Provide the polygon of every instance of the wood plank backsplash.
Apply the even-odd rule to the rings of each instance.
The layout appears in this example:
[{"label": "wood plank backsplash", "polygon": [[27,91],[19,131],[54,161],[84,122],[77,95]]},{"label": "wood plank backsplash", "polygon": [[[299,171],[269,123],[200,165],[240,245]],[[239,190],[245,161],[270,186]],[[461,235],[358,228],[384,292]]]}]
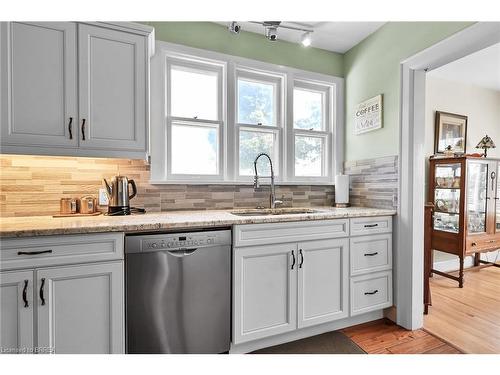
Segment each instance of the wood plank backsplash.
[{"label": "wood plank backsplash", "polygon": [[[39,156],[11,155],[0,154],[0,216],[5,217],[19,216],[52,215],[59,212],[59,200],[63,197],[81,197],[87,195],[97,196],[98,189],[102,186],[102,178],[110,179],[115,175],[120,174],[136,181],[139,195],[130,202],[134,207],[144,207],[149,212],[176,210],[194,210],[244,208],[253,208],[259,205],[268,205],[269,192],[267,184],[256,192],[251,185],[153,185],[149,183],[149,166],[142,160]],[[276,187],[277,198],[283,198],[286,206],[308,207],[317,206],[331,206],[334,201],[334,186],[285,185]]]}]

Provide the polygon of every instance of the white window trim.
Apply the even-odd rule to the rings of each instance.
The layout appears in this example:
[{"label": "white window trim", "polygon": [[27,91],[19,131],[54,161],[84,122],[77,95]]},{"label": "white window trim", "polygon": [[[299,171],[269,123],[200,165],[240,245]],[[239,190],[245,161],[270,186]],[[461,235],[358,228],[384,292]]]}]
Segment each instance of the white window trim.
[{"label": "white window trim", "polygon": [[[292,94],[295,87],[302,89],[323,93],[323,103],[322,130],[295,129],[294,124],[293,112],[290,124],[290,132],[292,148],[290,154],[292,156],[293,164],[290,169],[291,173],[289,175],[293,181],[302,181],[306,182],[317,181],[322,181],[329,182],[334,178],[332,162],[328,157],[332,154],[334,127],[334,123],[332,120],[334,107],[333,100],[333,96],[334,86],[330,84],[329,85],[324,82],[320,83],[307,80],[295,79],[293,83]],[[323,139],[322,176],[295,176],[295,136],[306,136]],[[292,99],[293,102],[293,94]]]},{"label": "white window trim", "polygon": [[[235,95],[237,71],[245,70],[282,77],[281,92],[283,105],[281,109],[281,144],[278,161],[272,160],[280,169],[275,183],[282,185],[296,185],[300,184],[317,185],[333,185],[335,175],[343,172],[344,128],[344,79],[342,78],[244,58],[160,41],[156,41],[156,53],[151,62],[151,137],[150,141],[151,175],[150,182],[154,184],[177,184],[181,183],[194,184],[214,183],[219,184],[252,184],[252,178],[238,178],[239,167],[237,141],[238,133],[232,124],[236,124],[236,110]],[[167,131],[166,102],[167,96],[166,87],[167,57],[206,62],[223,67],[222,84],[222,124],[220,128],[219,153],[221,158],[219,164],[220,176],[188,176],[184,175],[168,176],[167,171]],[[328,139],[330,150],[333,146],[333,152],[328,155],[326,161],[329,174],[325,177],[293,177],[294,161],[292,157],[294,148],[293,125],[293,87],[295,81],[305,82],[322,86],[331,85],[330,98],[330,111],[332,132]]]}]

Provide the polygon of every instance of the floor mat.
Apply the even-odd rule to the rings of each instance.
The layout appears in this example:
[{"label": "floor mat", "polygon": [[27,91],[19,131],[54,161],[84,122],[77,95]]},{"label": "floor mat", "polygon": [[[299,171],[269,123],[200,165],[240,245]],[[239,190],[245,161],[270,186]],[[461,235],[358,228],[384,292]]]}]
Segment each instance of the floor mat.
[{"label": "floor mat", "polygon": [[334,331],[303,339],[291,342],[262,349],[252,352],[252,354],[367,354],[344,334],[338,331]]}]

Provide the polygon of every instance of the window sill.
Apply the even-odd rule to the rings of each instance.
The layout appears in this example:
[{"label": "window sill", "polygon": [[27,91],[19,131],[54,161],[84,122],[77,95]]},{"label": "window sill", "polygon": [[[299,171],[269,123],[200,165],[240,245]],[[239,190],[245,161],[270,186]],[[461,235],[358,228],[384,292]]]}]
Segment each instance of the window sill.
[{"label": "window sill", "polygon": [[[164,180],[150,180],[149,183],[153,185],[242,185],[253,186],[253,182],[249,181],[220,181],[208,180],[204,181],[200,180],[173,180],[168,181]],[[298,186],[296,185],[305,186],[334,186],[334,181],[284,181],[286,182],[275,181],[275,186]],[[262,180],[262,185],[269,185],[268,181]]]}]

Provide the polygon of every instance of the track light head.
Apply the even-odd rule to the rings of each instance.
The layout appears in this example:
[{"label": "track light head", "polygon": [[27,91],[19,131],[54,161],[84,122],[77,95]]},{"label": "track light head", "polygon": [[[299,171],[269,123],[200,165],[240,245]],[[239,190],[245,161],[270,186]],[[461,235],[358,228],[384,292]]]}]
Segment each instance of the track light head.
[{"label": "track light head", "polygon": [[311,32],[306,32],[302,35],[301,40],[301,44],[305,47],[306,47],[310,46],[312,41],[311,38]]},{"label": "track light head", "polygon": [[236,21],[233,21],[229,24],[228,29],[231,33],[238,34],[240,33],[241,27]]},{"label": "track light head", "polygon": [[278,35],[278,27],[273,25],[268,25],[270,26],[266,26],[265,30],[265,34],[266,38],[270,41],[277,41]]}]

